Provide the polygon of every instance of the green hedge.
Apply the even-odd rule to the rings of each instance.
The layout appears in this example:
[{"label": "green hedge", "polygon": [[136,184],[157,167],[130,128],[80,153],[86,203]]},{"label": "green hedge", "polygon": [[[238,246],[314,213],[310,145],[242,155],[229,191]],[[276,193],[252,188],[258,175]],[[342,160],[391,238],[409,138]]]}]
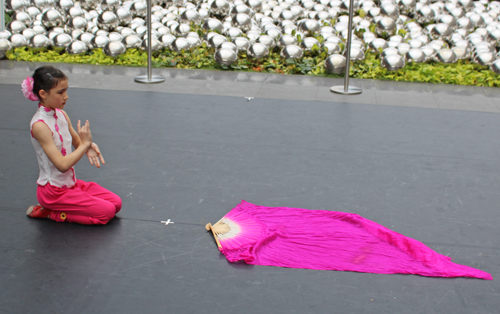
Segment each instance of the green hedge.
[{"label": "green hedge", "polygon": [[[192,69],[205,69],[250,71],[285,74],[298,74],[333,77],[343,77],[343,75],[336,75],[328,74],[324,66],[324,60],[328,56],[326,52],[316,47],[311,51],[307,51],[300,60],[283,59],[280,55],[280,50],[276,47],[266,58],[256,59],[247,56],[244,52],[240,54],[236,63],[230,66],[221,66],[215,63],[213,56],[215,50],[204,43],[200,47],[187,51],[176,52],[166,49],[154,53],[152,59],[152,66],[157,68],[164,67],[170,67]],[[495,73],[485,66],[481,66],[468,61],[461,60],[453,64],[446,64],[434,62],[420,63],[409,63],[402,69],[398,71],[389,71],[381,66],[378,54],[367,52],[365,60],[353,63],[350,69],[350,77],[354,78],[417,82],[440,83],[461,85],[492,86],[496,87],[500,86],[500,76]],[[6,59],[20,61],[71,63],[76,63],[106,65],[147,66],[147,52],[137,49],[128,49],[127,52],[115,58],[105,55],[101,49],[95,49],[83,55],[70,55],[60,48],[36,49],[22,47],[11,50],[6,53]]]}]

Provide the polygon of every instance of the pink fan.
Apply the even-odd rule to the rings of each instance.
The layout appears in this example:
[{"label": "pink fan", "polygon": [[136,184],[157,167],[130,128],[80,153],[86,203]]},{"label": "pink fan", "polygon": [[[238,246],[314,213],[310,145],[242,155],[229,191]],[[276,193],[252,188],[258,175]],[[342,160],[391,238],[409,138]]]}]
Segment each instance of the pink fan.
[{"label": "pink fan", "polygon": [[388,274],[395,273],[445,277],[471,277],[492,280],[491,275],[483,271],[451,262],[451,257],[439,254],[420,242],[393,231],[377,223],[355,214],[331,211],[281,207],[264,207],[243,201],[214,225],[207,224],[206,229],[212,231],[219,249],[231,263],[242,260],[249,264],[297,268],[352,271]]}]

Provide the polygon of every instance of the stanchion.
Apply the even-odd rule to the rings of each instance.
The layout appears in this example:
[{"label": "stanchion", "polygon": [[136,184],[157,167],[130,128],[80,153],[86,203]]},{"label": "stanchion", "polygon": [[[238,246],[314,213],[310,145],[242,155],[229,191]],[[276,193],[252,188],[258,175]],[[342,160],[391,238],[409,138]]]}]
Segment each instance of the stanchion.
[{"label": "stanchion", "polygon": [[166,80],[160,75],[152,75],[151,54],[152,47],[151,16],[151,9],[152,5],[151,0],[147,0],[147,22],[148,44],[147,48],[148,54],[148,60],[147,71],[148,71],[147,75],[143,75],[135,77],[134,80],[135,82],[148,84],[155,83],[160,83]]},{"label": "stanchion", "polygon": [[349,78],[350,60],[351,48],[352,26],[354,0],[350,0],[349,9],[348,33],[346,49],[346,69],[344,82],[344,86],[331,86],[330,91],[335,93],[349,95],[359,94],[362,93],[362,89],[358,87],[349,86]]},{"label": "stanchion", "polygon": [[5,29],[5,9],[4,0],[0,0],[0,32],[3,32]]}]

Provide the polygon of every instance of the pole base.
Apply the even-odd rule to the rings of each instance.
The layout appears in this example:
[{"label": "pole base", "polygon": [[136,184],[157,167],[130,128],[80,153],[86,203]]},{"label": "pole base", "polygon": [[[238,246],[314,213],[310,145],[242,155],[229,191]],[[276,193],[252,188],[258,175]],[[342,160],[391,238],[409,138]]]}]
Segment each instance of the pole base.
[{"label": "pole base", "polygon": [[346,92],[345,90],[345,86],[341,85],[343,86],[332,86],[330,89],[330,91],[335,93],[347,95],[351,95],[360,94],[362,93],[362,89],[358,87],[350,86],[348,86],[348,90]]},{"label": "pole base", "polygon": [[150,80],[148,77],[148,75],[142,75],[134,78],[134,81],[138,83],[149,84],[160,83],[165,81],[164,77],[163,77],[159,75],[152,75]]}]

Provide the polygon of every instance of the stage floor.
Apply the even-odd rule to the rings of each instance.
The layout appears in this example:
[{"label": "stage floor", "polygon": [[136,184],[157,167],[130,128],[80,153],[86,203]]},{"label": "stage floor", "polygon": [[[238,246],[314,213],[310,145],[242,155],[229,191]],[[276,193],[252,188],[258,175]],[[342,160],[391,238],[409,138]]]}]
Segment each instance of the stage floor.
[{"label": "stage floor", "polygon": [[[359,96],[343,96],[330,93],[329,86],[343,84],[343,79],[318,78],[264,74],[167,69],[153,71],[164,76],[167,82],[150,86],[133,82],[134,76],[145,73],[145,69],[116,67],[55,64],[70,77],[69,100],[65,109],[73,121],[89,119],[94,140],[101,148],[107,164],[96,170],[83,158],[76,166],[77,179],[96,182],[123,197],[123,209],[108,226],[87,226],[26,218],[25,209],[36,202],[37,161],[29,136],[29,122],[37,106],[23,97],[19,83],[40,64],[0,61],[0,220],[0,313],[177,313],[299,313],[500,313],[500,115],[500,89],[492,88],[355,80],[350,83],[363,89]],[[454,262],[488,271],[495,280],[431,278],[413,275],[385,275],[349,272],[294,269],[228,263],[217,249],[212,235],[204,229],[206,223],[218,220],[243,200],[259,205],[319,209],[355,213],[422,242],[439,253],[452,257]],[[175,224],[161,224],[170,218]]]}]

